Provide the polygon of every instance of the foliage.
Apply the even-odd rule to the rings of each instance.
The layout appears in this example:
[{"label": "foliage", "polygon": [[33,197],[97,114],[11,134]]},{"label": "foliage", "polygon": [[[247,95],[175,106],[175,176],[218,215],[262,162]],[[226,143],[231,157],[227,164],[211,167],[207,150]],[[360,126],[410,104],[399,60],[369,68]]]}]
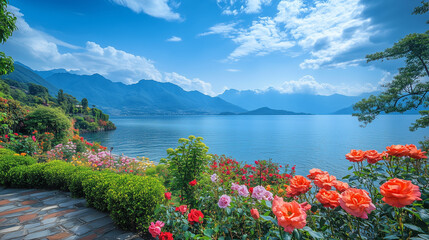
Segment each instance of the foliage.
[{"label": "foliage", "polygon": [[108,190],[107,195],[108,209],[113,220],[117,225],[123,229],[130,230],[142,230],[148,225],[151,218],[157,205],[160,204],[163,198],[163,193],[165,188],[158,179],[149,177],[144,177],[128,174],[120,175],[120,176],[113,186]]},{"label": "foliage", "polygon": [[[12,32],[17,29],[16,28],[16,18],[12,13],[7,10],[7,6],[10,2],[7,0],[1,0],[0,3],[0,44],[4,44],[9,37],[12,36]],[[13,60],[12,58],[7,56],[2,52],[0,52],[0,75],[4,75],[14,70],[13,64]]]},{"label": "foliage", "polygon": [[8,99],[0,97],[0,111],[2,114],[3,112],[2,117],[0,124],[6,124],[8,128],[2,127],[2,131],[0,134],[6,134],[20,132],[24,125],[23,121],[26,116],[28,112],[28,109],[27,109],[20,104],[21,103],[12,99]]},{"label": "foliage", "polygon": [[174,150],[170,148],[166,151],[168,155],[167,159],[161,159],[161,163],[166,163],[170,174],[173,178],[171,187],[174,190],[180,191],[182,199],[180,200],[192,206],[196,204],[196,197],[194,193],[195,188],[190,182],[195,180],[196,184],[200,179],[201,174],[207,166],[208,162],[211,158],[211,156],[207,154],[208,148],[202,141],[202,137],[189,136],[189,139],[183,138],[179,139],[180,146]]},{"label": "foliage", "polygon": [[36,163],[36,162],[37,161],[30,157],[17,154],[13,153],[9,150],[0,149],[1,154],[0,157],[0,184],[3,185],[5,184],[5,179],[6,175],[9,170],[10,169],[16,166],[22,165],[27,166]]},{"label": "foliage", "polygon": [[[389,113],[396,112],[402,113],[411,109],[417,109],[420,105],[427,109],[429,106],[429,82],[423,79],[429,77],[429,71],[428,67],[429,61],[429,31],[422,33],[414,33],[406,36],[391,47],[381,52],[370,54],[366,56],[368,62],[380,60],[405,59],[405,67],[399,68],[399,72],[390,83],[384,84],[385,90],[377,96],[372,95],[367,99],[363,99],[352,107],[359,112],[352,115],[359,117],[357,119],[365,124],[372,122],[381,112]],[[418,128],[423,128],[429,125],[429,111],[420,111],[421,117],[409,128],[412,132]],[[427,12],[428,2],[423,2],[421,7],[416,8],[414,13],[420,14]]]},{"label": "foliage", "polygon": [[71,135],[70,129],[71,127],[71,122],[64,113],[64,112],[59,109],[52,108],[40,106],[28,114],[25,123],[27,132],[32,132],[36,130],[39,132],[49,132],[54,134],[53,144],[58,144],[64,141],[67,137]]},{"label": "foliage", "polygon": [[84,194],[86,199],[89,206],[101,211],[106,212],[108,209],[107,194],[107,190],[111,188],[111,187],[118,179],[118,175],[109,171],[104,171],[89,175],[88,178],[84,179],[82,183],[83,189]]}]

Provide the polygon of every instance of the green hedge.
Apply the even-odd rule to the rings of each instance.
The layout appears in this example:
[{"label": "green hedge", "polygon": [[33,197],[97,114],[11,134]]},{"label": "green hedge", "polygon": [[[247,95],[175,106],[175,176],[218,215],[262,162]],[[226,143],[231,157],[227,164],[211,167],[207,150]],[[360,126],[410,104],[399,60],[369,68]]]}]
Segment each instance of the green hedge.
[{"label": "green hedge", "polygon": [[103,171],[104,172],[97,172],[97,174],[93,174],[89,175],[87,179],[82,182],[84,194],[87,201],[88,205],[100,211],[104,212],[108,211],[107,192],[118,179],[119,179],[119,175],[115,173]]},{"label": "green hedge", "polygon": [[108,209],[113,220],[117,225],[123,229],[130,230],[145,230],[154,212],[156,206],[161,202],[164,197],[163,195],[165,187],[157,179],[155,182],[153,177],[144,177],[133,175],[125,174],[120,176],[120,177],[112,187],[108,191],[107,195]]},{"label": "green hedge", "polygon": [[151,177],[145,177],[128,174],[119,174],[108,171],[94,171],[86,167],[77,167],[62,161],[54,161],[47,163],[38,163],[31,157],[14,156],[7,153],[0,152],[0,179],[4,185],[14,187],[37,188],[57,189],[71,192],[73,196],[84,197],[87,201],[88,205],[100,211],[108,211],[114,222],[120,227],[125,230],[143,230],[147,229],[150,219],[157,205],[163,201],[164,197],[163,195],[165,188],[158,179]]},{"label": "green hedge", "polygon": [[26,156],[14,155],[15,154],[13,151],[2,149],[0,149],[0,185],[4,185],[5,183],[5,179],[7,174],[10,169],[16,166],[23,165],[31,165],[36,163],[36,161],[34,158]]}]

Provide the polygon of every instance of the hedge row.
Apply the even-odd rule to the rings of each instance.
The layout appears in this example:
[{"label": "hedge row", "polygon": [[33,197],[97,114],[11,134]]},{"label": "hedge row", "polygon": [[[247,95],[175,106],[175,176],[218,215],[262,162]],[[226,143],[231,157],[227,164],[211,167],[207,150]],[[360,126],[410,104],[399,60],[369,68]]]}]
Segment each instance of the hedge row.
[{"label": "hedge row", "polygon": [[70,191],[74,197],[84,197],[87,201],[88,205],[98,210],[102,211],[109,212],[114,222],[121,228],[125,230],[138,231],[145,230],[149,224],[150,217],[152,216],[156,206],[163,200],[164,187],[157,178],[139,176],[128,174],[119,174],[108,171],[94,171],[85,167],[77,167],[62,161],[54,161],[47,163],[37,163],[33,158],[29,157],[15,156],[13,152],[6,152],[0,149],[0,182],[4,185],[14,187],[34,188],[57,189],[65,191]]}]

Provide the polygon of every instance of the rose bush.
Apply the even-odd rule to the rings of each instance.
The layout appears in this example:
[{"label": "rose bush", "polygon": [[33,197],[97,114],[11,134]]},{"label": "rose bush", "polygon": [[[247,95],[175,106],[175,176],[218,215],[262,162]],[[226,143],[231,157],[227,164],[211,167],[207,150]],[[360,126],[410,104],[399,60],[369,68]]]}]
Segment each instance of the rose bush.
[{"label": "rose bush", "polygon": [[325,171],[318,169],[311,169],[306,177],[294,174],[294,167],[289,171],[287,166],[283,167],[270,161],[256,161],[254,166],[250,164],[243,164],[224,156],[215,156],[198,177],[188,180],[198,179],[198,187],[192,189],[197,200],[193,204],[182,209],[184,205],[177,207],[184,200],[177,191],[172,193],[172,199],[166,204],[158,206],[153,220],[166,222],[162,231],[168,231],[174,239],[357,239],[427,239],[429,231],[429,199],[428,182],[429,172],[426,153],[412,145],[393,145],[386,148],[385,152],[352,150],[344,157],[353,164],[349,168],[352,172],[341,180]]}]

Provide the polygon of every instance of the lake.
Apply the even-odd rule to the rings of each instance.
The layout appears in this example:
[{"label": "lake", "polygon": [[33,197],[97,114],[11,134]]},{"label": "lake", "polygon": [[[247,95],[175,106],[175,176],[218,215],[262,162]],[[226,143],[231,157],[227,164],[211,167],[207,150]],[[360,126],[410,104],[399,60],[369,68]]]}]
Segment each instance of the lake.
[{"label": "lake", "polygon": [[231,116],[204,115],[200,116],[160,116],[114,117],[110,119],[117,125],[117,130],[113,131],[82,134],[87,140],[99,142],[104,146],[114,147],[113,153],[131,156],[144,156],[155,162],[166,156],[166,149],[178,147],[178,138],[187,137],[191,135],[204,137],[204,142],[209,148],[209,153],[224,154],[242,162],[251,163],[260,159],[269,159],[282,164],[296,165],[297,174],[307,175],[310,168],[318,168],[325,170],[339,177],[346,175],[349,163],[344,157],[351,149],[355,149],[384,151],[385,147],[394,144],[414,144],[418,146],[418,142],[429,136],[429,130],[421,129],[415,132],[410,132],[408,128],[418,117],[417,115],[388,115],[380,116],[365,128],[362,128],[356,118],[348,115],[258,116]]}]

